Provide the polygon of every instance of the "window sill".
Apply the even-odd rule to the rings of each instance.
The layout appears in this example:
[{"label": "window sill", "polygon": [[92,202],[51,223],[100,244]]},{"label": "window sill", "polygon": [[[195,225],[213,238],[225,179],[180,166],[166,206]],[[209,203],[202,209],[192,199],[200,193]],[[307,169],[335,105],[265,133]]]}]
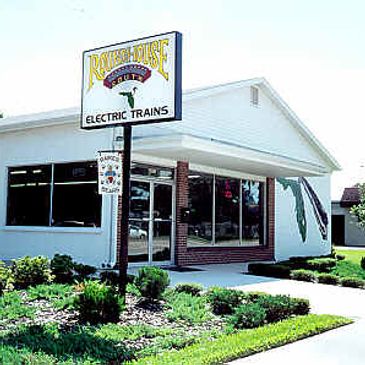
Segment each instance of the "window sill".
[{"label": "window sill", "polygon": [[15,232],[36,232],[59,233],[67,233],[90,234],[101,234],[103,231],[101,227],[96,228],[88,227],[79,227],[81,228],[75,227],[51,227],[29,226],[2,226],[0,230],[4,231]]},{"label": "window sill", "polygon": [[193,249],[200,248],[207,248],[211,249],[212,248],[243,248],[241,249],[248,248],[264,248],[267,246],[260,244],[245,244],[237,245],[231,244],[233,245],[224,244],[226,245],[222,244],[223,245],[217,244],[213,245],[213,244],[202,245],[196,244],[196,245],[187,243],[187,247],[188,249],[193,248]]}]

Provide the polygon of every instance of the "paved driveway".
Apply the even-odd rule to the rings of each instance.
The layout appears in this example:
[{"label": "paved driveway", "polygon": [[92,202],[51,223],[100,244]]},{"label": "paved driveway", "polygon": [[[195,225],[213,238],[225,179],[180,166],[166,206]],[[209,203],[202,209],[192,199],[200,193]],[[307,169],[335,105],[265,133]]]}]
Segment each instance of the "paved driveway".
[{"label": "paved driveway", "polygon": [[335,330],[262,353],[234,361],[230,365],[264,365],[271,364],[290,365],[294,364],[299,365],[303,364],[320,365],[365,365],[365,290],[346,288],[327,285],[253,276],[241,274],[245,266],[236,265],[209,265],[194,267],[205,271],[179,272],[170,272],[171,281],[173,285],[179,282],[197,282],[207,287],[214,285],[237,288],[244,291],[262,291],[274,294],[284,294],[310,299],[313,313],[320,313],[344,315],[355,319],[355,323]]}]

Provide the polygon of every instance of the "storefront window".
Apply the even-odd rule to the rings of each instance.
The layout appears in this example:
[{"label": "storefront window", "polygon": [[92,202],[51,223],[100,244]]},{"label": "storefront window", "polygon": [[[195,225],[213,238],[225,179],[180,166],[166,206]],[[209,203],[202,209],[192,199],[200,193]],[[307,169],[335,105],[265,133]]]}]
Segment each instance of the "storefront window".
[{"label": "storefront window", "polygon": [[213,176],[194,172],[189,172],[189,198],[190,220],[188,228],[188,242],[192,245],[204,245],[212,243],[212,218],[213,196]]},{"label": "storefront window", "polygon": [[45,226],[49,225],[50,196],[51,176],[51,166],[40,165],[38,166],[29,166],[25,167],[9,168],[8,175],[8,190],[7,213],[7,225],[16,226]]},{"label": "storefront window", "polygon": [[80,162],[78,163],[58,164],[54,165],[53,211],[52,218],[52,225],[66,227],[100,227],[101,197],[98,193],[97,172],[97,167],[96,162]]},{"label": "storefront window", "polygon": [[239,245],[239,229],[240,191],[240,180],[220,177],[216,177],[215,182],[215,243],[222,245]]},{"label": "storefront window", "polygon": [[193,246],[202,246],[213,245],[226,246],[255,245],[264,244],[264,216],[265,196],[264,192],[265,186],[263,182],[216,176],[191,171],[189,174],[189,208],[190,212],[188,230],[188,245]]},{"label": "storefront window", "polygon": [[58,164],[9,168],[8,177],[7,225],[26,226],[47,226],[70,227],[101,227],[101,198],[97,190],[97,167],[96,162],[78,162],[76,163]]},{"label": "storefront window", "polygon": [[264,184],[262,183],[249,180],[243,180],[242,183],[242,244],[258,244],[262,243],[263,239],[263,209],[264,205],[263,202]]}]

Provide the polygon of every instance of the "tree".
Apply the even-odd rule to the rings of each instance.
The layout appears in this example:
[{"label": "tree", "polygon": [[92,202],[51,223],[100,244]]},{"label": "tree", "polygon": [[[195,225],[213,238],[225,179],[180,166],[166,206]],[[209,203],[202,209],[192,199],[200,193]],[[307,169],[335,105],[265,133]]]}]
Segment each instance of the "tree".
[{"label": "tree", "polygon": [[359,189],[360,196],[360,200],[359,204],[352,206],[350,210],[350,213],[357,217],[359,225],[360,226],[364,229],[365,229],[365,183],[360,183],[356,185]]}]

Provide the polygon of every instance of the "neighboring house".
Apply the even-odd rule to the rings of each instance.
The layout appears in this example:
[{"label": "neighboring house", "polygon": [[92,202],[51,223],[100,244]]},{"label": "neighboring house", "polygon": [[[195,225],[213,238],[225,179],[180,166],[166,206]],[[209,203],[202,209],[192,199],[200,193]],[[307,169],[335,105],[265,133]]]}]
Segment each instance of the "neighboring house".
[{"label": "neighboring house", "polygon": [[[339,168],[338,164],[274,90],[265,79],[260,78],[188,91],[183,94],[183,121],[133,127],[129,260],[131,264],[185,265],[286,259],[291,256],[323,255],[329,253],[331,248],[330,210],[330,174]],[[121,148],[122,128],[102,129],[91,131],[80,130],[80,110],[75,108],[2,119],[0,125],[0,259],[10,259],[26,255],[46,255],[51,258],[56,252],[71,254],[76,260],[102,267],[115,264],[120,243],[117,228],[121,213],[117,197],[97,195],[96,151]],[[183,207],[191,211],[188,224],[182,218]]]},{"label": "neighboring house", "polygon": [[358,220],[350,212],[350,208],[360,202],[360,193],[358,187],[354,186],[354,187],[345,188],[340,201],[332,201],[332,241],[335,245],[358,246],[365,246],[365,230],[358,225]]}]

